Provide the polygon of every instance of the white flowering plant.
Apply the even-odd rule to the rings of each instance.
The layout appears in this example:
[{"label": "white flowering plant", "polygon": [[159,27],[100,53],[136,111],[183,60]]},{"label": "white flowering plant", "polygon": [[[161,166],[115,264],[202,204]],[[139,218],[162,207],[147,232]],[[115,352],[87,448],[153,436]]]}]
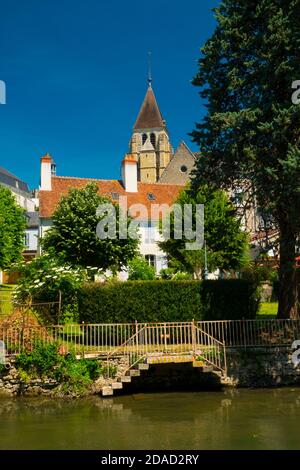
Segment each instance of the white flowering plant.
[{"label": "white flowering plant", "polygon": [[90,267],[82,268],[60,263],[58,259],[53,259],[50,255],[46,254],[36,258],[29,262],[24,262],[14,265],[14,269],[21,275],[17,286],[13,294],[13,302],[20,304],[31,302],[32,304],[39,303],[58,302],[61,298],[60,319],[57,318],[58,308],[51,312],[53,322],[60,320],[60,322],[78,321],[78,309],[77,294],[78,290],[83,283],[89,281],[96,275],[102,274],[102,271],[95,267]]}]

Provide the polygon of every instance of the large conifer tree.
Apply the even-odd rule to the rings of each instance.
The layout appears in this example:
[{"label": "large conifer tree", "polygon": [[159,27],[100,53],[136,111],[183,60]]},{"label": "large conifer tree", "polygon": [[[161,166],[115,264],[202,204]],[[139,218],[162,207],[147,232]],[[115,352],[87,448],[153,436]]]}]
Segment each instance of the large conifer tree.
[{"label": "large conifer tree", "polygon": [[223,0],[215,11],[217,26],[214,33],[202,49],[198,73],[194,80],[194,85],[201,87],[200,96],[206,100],[207,113],[202,122],[197,125],[193,135],[194,139],[199,145],[203,155],[198,161],[193,185],[197,187],[204,182],[225,188],[232,188],[241,182],[248,187],[248,196],[273,217],[279,229],[280,235],[280,287],[278,316],[282,318],[297,318],[297,288],[295,258],[296,244],[300,229],[300,106],[292,103],[292,83],[300,78],[300,0]]}]

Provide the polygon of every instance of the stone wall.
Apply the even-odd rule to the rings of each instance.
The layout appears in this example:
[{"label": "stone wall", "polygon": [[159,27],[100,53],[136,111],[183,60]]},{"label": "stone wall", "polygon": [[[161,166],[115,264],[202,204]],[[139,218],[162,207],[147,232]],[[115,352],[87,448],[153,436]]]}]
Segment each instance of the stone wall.
[{"label": "stone wall", "polygon": [[22,381],[19,375],[17,370],[13,367],[9,368],[11,369],[6,369],[0,373],[0,396],[15,396],[26,395],[30,396],[45,395],[51,395],[53,390],[60,384],[52,379],[33,379],[26,383]]},{"label": "stone wall", "polygon": [[[228,377],[229,375],[228,385],[240,387],[275,387],[287,385],[300,385],[300,365],[296,367],[292,362],[292,351],[290,347],[272,348],[238,349],[231,349],[227,351]],[[204,373],[198,368],[193,368],[191,363],[185,364],[169,364],[151,365],[148,371],[144,371],[140,377],[134,377],[130,384],[126,384],[122,393],[129,393],[184,390],[210,390],[220,388],[221,384],[219,377],[212,373]],[[36,396],[43,395],[47,396],[76,397],[76,394],[60,391],[60,383],[52,379],[33,379],[24,383],[15,367],[0,372],[0,396]],[[128,362],[126,358],[122,357],[113,359],[111,365],[117,366],[117,376],[113,378],[100,377],[86,390],[85,395],[99,394],[104,386],[108,385],[124,374],[128,367]]]},{"label": "stone wall", "polygon": [[274,387],[288,385],[300,385],[300,365],[296,367],[292,362],[292,351],[290,347],[274,347],[270,348],[256,348],[244,350],[243,349],[235,350],[228,350],[227,354],[228,374],[234,384],[239,387]]},{"label": "stone wall", "polygon": [[[38,395],[61,397],[68,397],[72,398],[78,396],[71,390],[69,391],[61,390],[61,383],[51,378],[36,378],[28,381],[24,381],[16,368],[12,363],[11,367],[0,371],[0,396],[40,396]],[[108,378],[101,376],[90,386],[86,390],[82,395],[92,395],[100,393],[103,387],[108,385],[122,375],[128,367],[128,358],[120,357],[110,361],[110,366],[116,366],[117,370],[116,378]],[[103,361],[103,365],[105,365],[105,361]]]}]

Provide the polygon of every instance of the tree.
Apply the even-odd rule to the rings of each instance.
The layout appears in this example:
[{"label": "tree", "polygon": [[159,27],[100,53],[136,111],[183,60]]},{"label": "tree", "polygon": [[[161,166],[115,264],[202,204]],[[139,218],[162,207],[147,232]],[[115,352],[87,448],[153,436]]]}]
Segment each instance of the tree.
[{"label": "tree", "polygon": [[[94,183],[89,183],[84,189],[71,189],[66,197],[62,198],[52,218],[53,224],[41,242],[43,249],[54,257],[59,257],[62,263],[69,263],[75,266],[80,266],[84,267],[91,266],[106,269],[110,269],[114,272],[116,272],[126,265],[136,254],[139,242],[138,239],[129,238],[125,239],[119,239],[118,223],[120,210],[118,205],[114,204],[116,212],[116,236],[113,240],[112,238],[100,239],[97,235],[96,230],[98,222],[104,219],[104,215],[97,215],[97,208],[103,204],[107,204],[112,202],[107,198],[103,197],[98,194],[98,186]],[[131,219],[127,217],[127,225]]]},{"label": "tree", "polygon": [[[14,302],[21,304],[32,302],[34,311],[39,314],[40,319],[44,321],[58,322],[78,321],[78,301],[77,297],[78,291],[82,284],[89,281],[94,274],[99,274],[98,268],[85,269],[81,267],[73,267],[69,265],[62,265],[60,260],[55,259],[47,254],[35,258],[29,262],[22,262],[14,264],[14,268],[20,275],[17,286],[14,290],[13,297]],[[61,304],[59,307],[58,302],[61,295]]]},{"label": "tree", "polygon": [[233,188],[242,183],[247,190],[249,200],[254,201],[274,218],[279,229],[280,263],[280,287],[278,316],[282,318],[297,318],[297,285],[295,263],[295,248],[300,229],[300,133],[300,106],[292,103],[292,83],[300,78],[300,0],[223,0],[215,12],[217,23],[215,31],[202,50],[198,72],[193,84],[201,88],[200,95],[206,102],[207,113],[191,135],[198,144],[204,157],[198,159],[194,179],[193,186],[197,187],[204,182],[223,188]]},{"label": "tree", "polygon": [[25,211],[19,207],[11,191],[7,188],[0,186],[0,269],[2,270],[10,268],[11,264],[20,260],[22,252],[24,248],[24,237],[26,226]]},{"label": "tree", "polygon": [[156,279],[156,275],[155,268],[149,264],[147,260],[141,256],[136,257],[128,263],[128,275],[129,273],[128,279],[131,280],[154,280]]},{"label": "tree", "polygon": [[[196,191],[188,187],[180,193],[175,203],[181,205],[183,214],[183,208],[185,204],[191,204],[193,208],[193,230],[196,230],[195,217],[195,212],[196,204],[204,204],[204,237],[206,245],[208,267],[211,272],[218,268],[222,270],[237,269],[245,265],[247,261],[247,235],[241,230],[239,221],[236,216],[234,205],[229,200],[225,192],[220,190],[213,191],[207,186],[203,186]],[[174,234],[175,219],[176,215],[172,210],[170,217],[170,239],[158,243],[160,247],[167,254],[172,266],[177,266],[178,270],[186,271],[194,274],[194,277],[200,279],[203,274],[203,270],[205,263],[205,257],[204,248],[197,250],[186,250],[186,244],[187,240],[183,235],[182,239],[175,239]]]}]

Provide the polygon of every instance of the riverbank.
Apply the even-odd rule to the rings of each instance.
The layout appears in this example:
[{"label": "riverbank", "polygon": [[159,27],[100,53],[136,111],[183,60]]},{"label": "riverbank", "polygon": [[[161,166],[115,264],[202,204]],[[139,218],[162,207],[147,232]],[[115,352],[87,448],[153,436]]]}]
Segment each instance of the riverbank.
[{"label": "riverbank", "polygon": [[[204,373],[201,368],[195,368],[191,362],[181,363],[151,364],[148,370],[144,370],[139,374],[135,374],[124,384],[122,389],[115,390],[116,394],[121,395],[125,394],[174,391],[220,390],[223,386],[239,388],[273,388],[285,386],[300,386],[300,366],[295,366],[292,360],[292,349],[287,347],[268,348],[228,349],[227,354],[228,379],[225,383],[220,376],[213,371]],[[53,375],[40,377],[30,377],[14,366],[9,369],[5,369],[0,372],[0,395],[13,397],[26,396],[36,396],[74,398],[101,394],[103,389],[123,376],[128,367],[125,357],[113,360],[114,376],[101,375],[78,390],[64,381],[62,376],[61,380],[54,379]]]}]

